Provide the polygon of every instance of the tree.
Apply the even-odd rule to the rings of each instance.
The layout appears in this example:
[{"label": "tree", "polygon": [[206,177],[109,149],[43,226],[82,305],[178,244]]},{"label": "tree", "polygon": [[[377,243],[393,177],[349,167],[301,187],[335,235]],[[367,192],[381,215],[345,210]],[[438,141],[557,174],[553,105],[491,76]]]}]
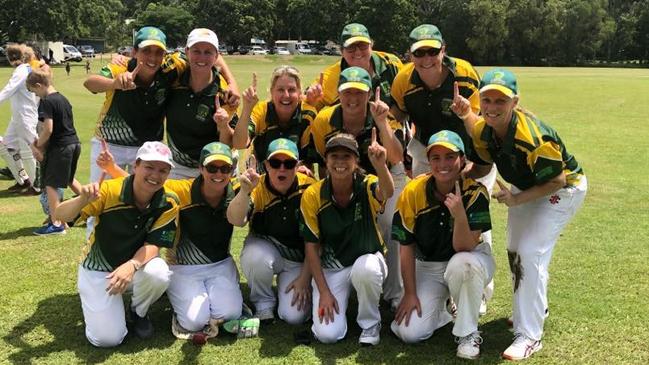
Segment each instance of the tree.
[{"label": "tree", "polygon": [[194,21],[194,16],[188,12],[185,8],[179,5],[163,5],[150,3],[143,12],[138,15],[134,25],[137,29],[143,26],[155,26],[161,29],[165,34],[167,38],[167,45],[171,47],[183,45],[188,35],[192,28],[192,24]]},{"label": "tree", "polygon": [[474,56],[473,60],[479,64],[495,64],[502,60],[505,50],[504,44],[509,32],[507,25],[507,12],[509,5],[509,1],[505,0],[494,2],[490,0],[474,0],[469,3],[468,11],[470,16],[473,21],[471,29],[471,34],[467,40],[467,44]]}]

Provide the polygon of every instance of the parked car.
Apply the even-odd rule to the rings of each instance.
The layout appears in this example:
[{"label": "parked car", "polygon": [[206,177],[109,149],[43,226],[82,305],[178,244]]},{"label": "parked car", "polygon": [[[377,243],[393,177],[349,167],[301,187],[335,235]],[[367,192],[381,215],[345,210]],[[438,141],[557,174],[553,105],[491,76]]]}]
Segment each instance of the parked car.
[{"label": "parked car", "polygon": [[251,48],[249,47],[251,46],[239,46],[238,49],[238,53],[241,55],[245,55],[249,53]]},{"label": "parked car", "polygon": [[267,55],[269,51],[260,46],[252,46],[250,53],[254,55]]},{"label": "parked car", "polygon": [[290,55],[290,54],[289,50],[285,47],[276,47],[276,49],[275,53],[278,55]]},{"label": "parked car", "polygon": [[121,55],[128,56],[128,57],[132,56],[132,52],[133,48],[132,46],[123,46],[118,48],[117,53]]},{"label": "parked car", "polygon": [[80,45],[79,47],[78,45],[78,49],[81,53],[83,57],[87,57],[94,58],[95,56],[95,51],[93,47],[89,45]]},{"label": "parked car", "polygon": [[69,61],[80,62],[82,59],[82,55],[80,51],[75,47],[71,45],[67,45],[65,44],[63,45],[64,57],[64,61]]},{"label": "parked car", "polygon": [[219,53],[224,54],[228,54],[228,47],[224,44],[219,44],[218,51]]},{"label": "parked car", "polygon": [[302,54],[311,54],[312,52],[312,51],[308,44],[298,44],[297,43],[296,48],[297,53]]}]

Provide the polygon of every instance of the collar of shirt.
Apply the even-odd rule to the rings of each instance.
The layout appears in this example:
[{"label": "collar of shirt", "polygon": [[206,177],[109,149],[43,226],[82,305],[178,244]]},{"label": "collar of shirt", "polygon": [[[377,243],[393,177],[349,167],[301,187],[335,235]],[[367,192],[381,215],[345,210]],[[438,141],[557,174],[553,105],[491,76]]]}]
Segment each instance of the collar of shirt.
[{"label": "collar of shirt", "polygon": [[[353,180],[352,185],[353,183],[352,194],[348,207],[352,204],[363,191],[363,176],[356,173],[354,173]],[[335,202],[333,194],[333,189],[331,179],[330,177],[326,177],[320,192],[322,201],[328,201]]]},{"label": "collar of shirt", "polygon": [[[266,123],[268,127],[276,125],[279,125],[279,118],[277,114],[276,110],[272,101],[268,101],[267,104]],[[289,127],[297,125],[301,122],[301,102],[299,102],[290,120],[288,125]]]},{"label": "collar of shirt", "polygon": [[505,139],[499,144],[494,130],[491,126],[485,124],[485,127],[482,133],[480,138],[487,143],[490,150],[498,152],[498,153],[512,155],[514,152],[514,147],[515,137],[518,121],[518,116],[515,110],[512,115],[512,118],[509,124],[507,133]]},{"label": "collar of shirt", "polygon": [[[216,95],[220,88],[220,77],[219,73],[217,69],[213,67],[211,70],[212,74],[212,82],[208,85],[202,90],[194,94],[196,95],[205,95],[212,96]],[[188,68],[182,75],[179,80],[179,83],[182,88],[186,88],[191,90],[190,86],[190,82],[191,70]]]},{"label": "collar of shirt", "polygon": [[[120,200],[126,204],[133,206],[136,206],[133,187],[134,175],[130,175],[124,179],[120,196]],[[161,208],[165,207],[166,203],[164,196],[165,194],[164,187],[155,192],[151,200],[147,209]]]}]

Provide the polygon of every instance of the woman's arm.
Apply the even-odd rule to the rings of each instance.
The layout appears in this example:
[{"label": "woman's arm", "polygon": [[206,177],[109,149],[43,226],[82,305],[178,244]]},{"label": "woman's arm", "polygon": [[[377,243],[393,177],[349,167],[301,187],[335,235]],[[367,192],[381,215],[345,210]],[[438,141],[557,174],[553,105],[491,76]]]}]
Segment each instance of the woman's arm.
[{"label": "woman's arm", "polygon": [[56,220],[65,222],[69,222],[75,219],[86,205],[99,198],[100,187],[100,183],[93,183],[85,185],[81,187],[80,195],[74,198],[62,202],[53,213],[53,220]]},{"label": "woman's arm", "polygon": [[132,259],[127,261],[118,267],[106,277],[109,281],[106,291],[111,295],[122,294],[127,288],[132,281],[135,273],[138,270],[152,259],[158,256],[159,252],[159,247],[145,243],[142,247],[137,250]]},{"label": "woman's arm", "polygon": [[254,107],[259,101],[256,88],[257,88],[257,78],[255,73],[253,73],[252,85],[243,91],[243,103],[241,115],[234,130],[234,133],[232,142],[235,149],[246,149],[249,143],[248,127],[252,111]]},{"label": "woman's arm", "polygon": [[339,314],[339,307],[336,299],[331,292],[329,288],[321,266],[320,257],[319,258],[321,246],[319,243],[307,242],[305,245],[305,250],[306,260],[314,280],[317,286],[320,297],[319,300],[318,315],[320,323],[325,322],[326,325],[334,321],[334,311]]},{"label": "woman's arm", "polygon": [[409,321],[413,311],[416,310],[419,317],[422,315],[421,305],[417,295],[416,282],[416,266],[414,254],[415,243],[408,245],[399,245],[399,253],[404,290],[404,295],[401,300],[395,314],[395,322],[400,325],[405,319],[405,325],[409,326]]},{"label": "woman's arm", "polygon": [[480,241],[480,231],[473,231],[470,229],[466,212],[462,199],[462,193],[458,181],[455,182],[455,192],[447,194],[444,203],[453,217],[453,234],[452,243],[453,247],[456,252],[466,251],[470,251],[474,249]]},{"label": "woman's arm", "polygon": [[497,179],[496,181],[501,191],[493,193],[493,197],[497,199],[499,203],[503,203],[510,207],[526,203],[537,199],[541,197],[546,196],[555,192],[562,188],[566,185],[566,179],[563,170],[560,174],[543,184],[534,186],[528,189],[515,194],[511,193],[513,192]]}]

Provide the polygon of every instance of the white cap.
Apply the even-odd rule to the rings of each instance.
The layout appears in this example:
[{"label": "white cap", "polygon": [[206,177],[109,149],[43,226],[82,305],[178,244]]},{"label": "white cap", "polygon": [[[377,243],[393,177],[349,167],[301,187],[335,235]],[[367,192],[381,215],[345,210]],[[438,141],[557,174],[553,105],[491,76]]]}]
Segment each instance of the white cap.
[{"label": "white cap", "polygon": [[197,28],[192,30],[189,35],[187,39],[187,45],[186,43],[187,48],[191,48],[195,44],[201,42],[205,42],[210,44],[214,46],[217,51],[218,51],[219,44],[218,39],[216,35],[212,30],[205,28]]},{"label": "white cap", "polygon": [[163,162],[169,164],[173,169],[174,165],[171,159],[172,157],[170,149],[164,144],[160,142],[154,141],[150,141],[144,143],[137,151],[136,159],[147,161],[156,161]]}]

